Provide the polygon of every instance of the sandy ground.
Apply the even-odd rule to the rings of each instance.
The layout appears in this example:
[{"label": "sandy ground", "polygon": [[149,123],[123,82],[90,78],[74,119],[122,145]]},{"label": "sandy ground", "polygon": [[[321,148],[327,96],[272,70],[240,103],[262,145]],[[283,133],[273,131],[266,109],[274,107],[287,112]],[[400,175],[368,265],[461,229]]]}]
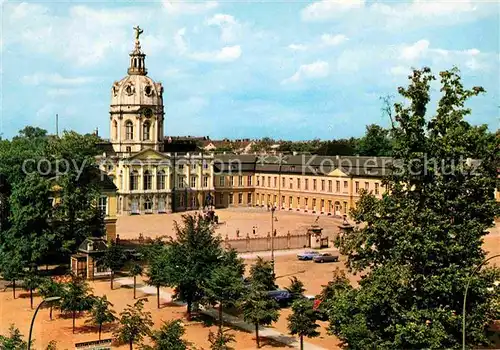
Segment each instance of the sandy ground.
[{"label": "sandy ground", "polygon": [[[255,226],[256,236],[267,236],[271,231],[271,212],[261,208],[240,208],[236,209],[226,209],[216,210],[216,215],[218,215],[220,224],[215,231],[223,237],[235,238],[237,229],[240,233],[240,237],[244,237],[248,234],[253,237],[253,229]],[[142,215],[132,216],[123,216],[118,218],[117,225],[117,232],[122,239],[137,238],[140,232],[145,237],[150,237],[152,238],[164,235],[173,236],[173,221],[182,222],[182,215],[188,213],[198,213],[195,211],[182,213]],[[300,213],[288,211],[276,211],[275,215],[274,228],[278,235],[285,235],[289,232],[292,234],[304,234],[307,230],[315,221],[318,215],[305,213]],[[338,226],[342,220],[322,215],[319,218],[318,223],[324,230],[323,232],[329,236],[339,231]]]}]

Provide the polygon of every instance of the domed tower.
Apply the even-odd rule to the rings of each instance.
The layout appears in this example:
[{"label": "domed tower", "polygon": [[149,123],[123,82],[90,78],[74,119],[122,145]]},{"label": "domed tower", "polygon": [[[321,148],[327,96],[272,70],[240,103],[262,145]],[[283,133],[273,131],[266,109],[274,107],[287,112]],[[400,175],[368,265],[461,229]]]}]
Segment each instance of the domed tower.
[{"label": "domed tower", "polygon": [[146,148],[150,148],[160,151],[163,139],[164,108],[163,103],[163,88],[161,83],[155,82],[147,76],[147,70],[145,64],[145,55],[141,50],[139,38],[143,31],[138,25],[135,29],[135,48],[130,54],[130,65],[127,76],[113,84],[110,109],[110,140],[116,153],[131,153],[138,152]]}]

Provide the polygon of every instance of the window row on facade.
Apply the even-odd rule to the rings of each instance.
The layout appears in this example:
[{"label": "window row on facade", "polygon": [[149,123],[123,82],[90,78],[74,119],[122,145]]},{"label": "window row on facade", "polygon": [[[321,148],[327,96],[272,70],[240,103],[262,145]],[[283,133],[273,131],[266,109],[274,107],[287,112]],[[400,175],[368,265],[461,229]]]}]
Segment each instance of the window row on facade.
[{"label": "window row on facade", "polygon": [[[133,170],[130,174],[129,185],[129,190],[133,191],[140,190],[146,191],[151,190],[163,190],[167,189],[166,184],[166,180],[167,178],[165,173],[163,170],[156,172],[156,182],[154,179],[154,173],[148,170],[145,170],[142,175],[142,182],[141,177],[137,170]],[[177,175],[176,182],[176,188],[199,188],[197,187],[209,188],[210,181],[209,180],[210,177],[206,175],[201,177],[201,184],[199,184],[198,176],[192,174],[189,178],[189,184],[187,181],[187,176],[183,175]],[[152,187],[154,183],[157,187]],[[140,189],[140,184],[143,186]]]}]

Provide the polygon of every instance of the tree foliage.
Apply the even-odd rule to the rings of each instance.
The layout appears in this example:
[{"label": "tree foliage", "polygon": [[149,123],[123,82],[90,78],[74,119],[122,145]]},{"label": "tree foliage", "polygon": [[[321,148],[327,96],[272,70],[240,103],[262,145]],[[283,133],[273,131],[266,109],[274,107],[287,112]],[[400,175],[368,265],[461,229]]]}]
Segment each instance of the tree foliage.
[{"label": "tree foliage", "polygon": [[218,329],[216,333],[210,331],[209,336],[210,350],[235,350],[229,344],[235,341],[234,335],[230,333],[228,329]]},{"label": "tree foliage", "polygon": [[260,257],[258,257],[255,263],[251,266],[250,271],[250,279],[252,284],[256,284],[262,286],[266,291],[270,291],[274,290],[278,287],[275,283],[275,276],[273,272],[272,264],[270,261],[266,261]]},{"label": "tree foliage", "polygon": [[292,296],[294,300],[299,299],[304,297],[304,294],[305,290],[303,282],[299,280],[296,276],[293,276],[290,280],[290,284],[286,289]]},{"label": "tree foliage", "polygon": [[87,320],[86,323],[98,327],[99,340],[101,339],[102,325],[115,322],[117,318],[113,309],[112,311],[113,304],[107,300],[107,298],[105,295],[101,297],[95,297],[92,304],[92,308],[90,311],[90,319]]},{"label": "tree foliage", "polygon": [[298,335],[300,339],[300,349],[303,350],[304,347],[303,342],[303,337],[316,337],[321,334],[316,330],[319,326],[316,322],[316,313],[313,307],[313,301],[303,298],[294,301],[292,305],[292,314],[289,315],[287,319],[288,323],[288,329],[292,335]]},{"label": "tree foliage", "polygon": [[[17,329],[14,325],[10,325],[9,332],[8,336],[0,335],[0,348],[3,350],[12,350],[27,349],[27,342],[23,340],[23,337],[18,328]],[[33,344],[33,340],[31,343]]]},{"label": "tree foliage", "polygon": [[73,333],[75,330],[75,321],[77,313],[83,312],[91,310],[94,302],[95,298],[91,293],[91,289],[86,281],[77,277],[73,277],[71,281],[66,285],[60,303],[60,307],[61,311],[66,312],[70,312],[72,316],[72,327]]},{"label": "tree foliage", "polygon": [[366,132],[364,136],[358,140],[356,149],[356,153],[365,156],[392,156],[392,140],[390,136],[390,130],[381,127],[381,126],[374,124],[366,126]]},{"label": "tree foliage", "polygon": [[132,277],[133,275],[133,294],[135,300],[136,298],[136,280],[137,276],[141,276],[143,273],[143,268],[140,264],[136,263],[133,263],[130,267],[130,268],[129,272]]},{"label": "tree foliage", "polygon": [[101,262],[105,267],[110,269],[111,273],[110,278],[110,288],[113,289],[113,284],[114,276],[115,272],[120,271],[124,266],[126,262],[126,257],[122,247],[118,246],[114,241],[111,241],[108,246],[103,256],[102,257]]},{"label": "tree foliage", "polygon": [[[395,162],[391,173],[384,181],[389,190],[380,201],[365,192],[352,213],[356,221],[365,225],[342,237],[337,242],[341,253],[347,255],[347,264],[352,271],[367,273],[356,289],[341,287],[336,297],[329,301],[330,330],[354,349],[433,348],[457,348],[461,342],[461,312],[463,304],[464,288],[471,273],[486,257],[482,247],[482,238],[500,210],[493,197],[496,175],[495,163],[498,159],[499,140],[483,126],[472,126],[463,119],[472,112],[464,106],[468,99],[483,92],[479,86],[468,90],[463,86],[457,68],[440,73],[441,95],[434,117],[427,116],[427,111],[430,100],[430,84],[435,78],[428,68],[413,71],[407,88],[399,87],[399,93],[408,103],[396,103],[393,134]],[[499,310],[494,307],[498,295],[487,291],[500,276],[498,269],[486,268],[472,277],[466,305],[467,319],[467,343],[472,346],[487,345],[487,329],[492,319],[500,317]],[[481,161],[472,163],[468,158]]]},{"label": "tree foliage", "polygon": [[[41,282],[39,288],[40,295],[45,299],[51,297],[63,297],[65,289],[64,285],[55,281],[51,278],[44,278]],[[53,308],[57,308],[61,305],[61,300],[56,300],[43,304],[50,309],[49,316],[52,321],[52,314]]]},{"label": "tree foliage", "polygon": [[174,350],[186,350],[190,347],[190,343],[182,338],[185,333],[185,329],[180,320],[174,320],[170,321],[165,321],[159,330],[156,330],[151,333],[150,337],[154,345],[152,346],[143,346],[143,350],[161,350],[165,349]]},{"label": "tree foliage", "polygon": [[140,343],[144,337],[151,334],[151,328],[154,324],[152,320],[151,313],[143,310],[144,308],[144,301],[148,299],[138,299],[133,306],[129,305],[120,313],[119,326],[114,332],[114,336],[121,342],[129,344],[130,350],[133,350],[133,343]]}]

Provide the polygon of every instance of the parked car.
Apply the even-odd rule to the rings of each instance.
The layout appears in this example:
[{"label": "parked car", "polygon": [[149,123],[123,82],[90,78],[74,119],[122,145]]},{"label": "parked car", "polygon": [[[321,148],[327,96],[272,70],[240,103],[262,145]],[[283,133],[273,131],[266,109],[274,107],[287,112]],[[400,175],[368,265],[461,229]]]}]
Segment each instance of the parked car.
[{"label": "parked car", "polygon": [[293,301],[293,297],[291,293],[290,293],[286,290],[282,289],[279,289],[275,290],[266,292],[268,296],[276,301],[280,306],[281,307],[285,307],[289,305]]},{"label": "parked car", "polygon": [[298,261],[299,260],[313,260],[314,257],[320,254],[320,252],[316,251],[305,251],[305,252],[297,254]]},{"label": "parked car", "polygon": [[319,254],[313,258],[313,261],[317,263],[331,262],[335,262],[339,261],[339,257],[338,255],[334,255],[330,253],[323,253]]}]

